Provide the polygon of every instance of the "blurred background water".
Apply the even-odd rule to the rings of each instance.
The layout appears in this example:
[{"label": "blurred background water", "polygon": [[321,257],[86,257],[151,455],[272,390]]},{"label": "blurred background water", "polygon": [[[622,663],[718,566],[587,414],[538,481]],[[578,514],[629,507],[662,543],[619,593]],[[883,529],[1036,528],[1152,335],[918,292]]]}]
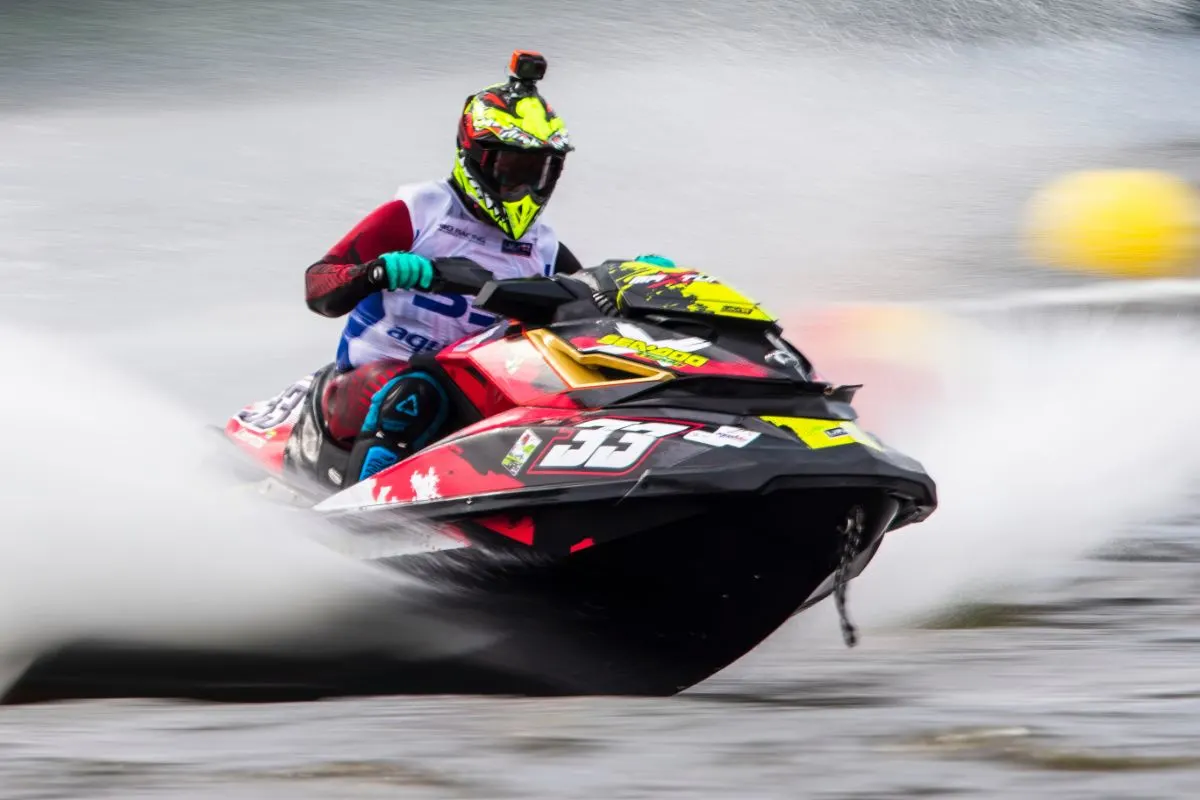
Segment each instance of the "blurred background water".
[{"label": "blurred background water", "polygon": [[[229,563],[268,557],[238,549],[237,536],[264,523],[239,516],[182,526],[148,474],[169,451],[168,418],[208,424],[330,358],[339,326],[303,308],[302,270],[400,184],[449,174],[456,115],[466,94],[501,78],[511,49],[540,49],[550,60],[543,91],[567,122],[577,146],[547,216],[585,262],[652,250],[716,271],[783,313],[829,301],[927,301],[1082,281],[1031,265],[1017,237],[1022,204],[1049,177],[1079,167],[1160,167],[1200,177],[1200,54],[1195,4],[1178,0],[984,0],[551,2],[172,0],[6,1],[0,8],[0,336],[11,359],[4,410],[9,442],[47,438],[61,454],[91,438],[88,460],[53,484],[11,448],[3,471],[12,513],[1,536],[0,653],[19,655],[46,616],[161,625],[186,614],[219,628],[229,617],[312,612],[298,597],[339,571],[289,553],[272,557],[274,582],[233,612],[222,595],[264,575]],[[1191,797],[1197,792],[1196,565],[1194,389],[1200,380],[1193,330],[1174,324],[1072,318],[1045,329],[991,332],[969,363],[935,364],[947,382],[985,388],[957,395],[941,434],[909,432],[905,443],[943,485],[943,518],[905,532],[851,591],[868,626],[863,646],[845,652],[826,608],[800,618],[726,673],[673,700],[386,699],[269,707],[217,707],[127,701],[0,711],[0,797],[356,797],[402,792],[414,797]],[[167,565],[173,535],[211,552],[190,570]],[[1005,425],[1045,427],[1039,451],[1016,449]],[[1156,406],[1122,393],[1124,368],[1158,391]],[[99,470],[110,473],[102,516],[80,483]],[[1040,389],[1034,400],[1012,386],[1026,372]],[[20,398],[32,386],[55,397]]]}]

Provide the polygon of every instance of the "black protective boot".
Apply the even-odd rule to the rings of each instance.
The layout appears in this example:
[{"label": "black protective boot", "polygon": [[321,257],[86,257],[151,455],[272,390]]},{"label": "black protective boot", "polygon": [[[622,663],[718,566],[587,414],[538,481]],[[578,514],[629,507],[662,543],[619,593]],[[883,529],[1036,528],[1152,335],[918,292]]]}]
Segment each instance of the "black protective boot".
[{"label": "black protective boot", "polygon": [[424,447],[439,437],[446,424],[450,405],[448,396],[438,380],[427,372],[418,370],[401,374],[386,384],[374,395],[362,428],[352,447],[346,473],[348,483],[361,481],[390,466]]}]

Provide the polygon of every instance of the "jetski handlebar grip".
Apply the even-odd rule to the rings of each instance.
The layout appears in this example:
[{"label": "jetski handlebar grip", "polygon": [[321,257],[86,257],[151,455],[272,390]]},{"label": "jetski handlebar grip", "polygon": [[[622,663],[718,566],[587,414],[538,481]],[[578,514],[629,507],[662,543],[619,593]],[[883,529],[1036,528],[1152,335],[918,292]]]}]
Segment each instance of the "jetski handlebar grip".
[{"label": "jetski handlebar grip", "polygon": [[461,257],[447,257],[433,260],[434,276],[430,291],[434,293],[447,293],[476,295],[486,284],[494,279],[493,273],[470,259]]}]

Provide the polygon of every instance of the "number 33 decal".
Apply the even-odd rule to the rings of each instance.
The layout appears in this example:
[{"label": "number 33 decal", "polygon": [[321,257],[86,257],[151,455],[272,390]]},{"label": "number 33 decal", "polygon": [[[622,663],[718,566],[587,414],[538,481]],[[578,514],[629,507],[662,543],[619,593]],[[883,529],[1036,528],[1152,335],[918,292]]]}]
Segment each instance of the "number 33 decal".
[{"label": "number 33 decal", "polygon": [[575,433],[568,442],[551,446],[531,471],[584,470],[622,471],[632,468],[656,445],[664,438],[689,429],[688,425],[609,419],[598,419],[580,423]]}]

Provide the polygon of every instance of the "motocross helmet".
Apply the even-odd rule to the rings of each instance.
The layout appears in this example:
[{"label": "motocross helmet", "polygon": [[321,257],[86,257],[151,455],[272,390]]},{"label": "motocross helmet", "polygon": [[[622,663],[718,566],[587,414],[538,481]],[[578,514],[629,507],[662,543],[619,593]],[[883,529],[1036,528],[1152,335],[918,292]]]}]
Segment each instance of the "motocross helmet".
[{"label": "motocross helmet", "polygon": [[547,204],[563,168],[566,154],[572,150],[565,125],[537,91],[536,84],[545,74],[546,60],[539,53],[515,50],[510,63],[508,82],[490,86],[467,98],[459,120],[457,143],[457,159],[452,174],[452,182],[478,215],[489,220],[515,241],[528,231]]}]

